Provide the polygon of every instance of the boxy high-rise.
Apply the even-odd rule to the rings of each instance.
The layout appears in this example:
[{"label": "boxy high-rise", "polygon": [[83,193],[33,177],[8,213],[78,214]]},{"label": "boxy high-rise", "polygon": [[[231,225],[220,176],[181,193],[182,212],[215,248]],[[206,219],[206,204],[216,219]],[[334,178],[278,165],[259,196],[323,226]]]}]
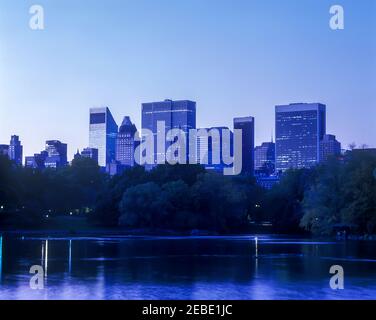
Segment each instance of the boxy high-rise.
[{"label": "boxy high-rise", "polygon": [[326,105],[318,103],[296,103],[298,104],[282,105],[276,106],[275,112],[276,142],[276,172],[283,172],[290,168],[294,169],[309,168],[320,162],[320,142],[326,132]]}]

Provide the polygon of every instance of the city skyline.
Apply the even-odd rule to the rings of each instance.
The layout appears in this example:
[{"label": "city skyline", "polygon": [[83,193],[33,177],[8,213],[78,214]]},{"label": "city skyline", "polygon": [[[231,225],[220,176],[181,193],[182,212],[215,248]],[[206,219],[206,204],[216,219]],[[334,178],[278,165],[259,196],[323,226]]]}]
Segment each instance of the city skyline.
[{"label": "city skyline", "polygon": [[[213,127],[203,129],[209,131],[212,129],[227,130],[242,129],[243,141],[242,151],[243,157],[242,164],[251,164],[252,168],[245,171],[253,172],[256,164],[255,153],[258,148],[270,143],[276,145],[280,139],[285,145],[287,155],[291,156],[290,148],[300,153],[306,147],[300,138],[310,133],[317,126],[318,133],[314,136],[315,143],[311,147],[315,147],[314,158],[303,160],[300,155],[296,160],[289,159],[292,163],[284,169],[279,168],[277,154],[283,157],[284,150],[276,151],[276,173],[290,168],[308,168],[324,160],[337,149],[335,144],[339,144],[339,151],[355,148],[370,148],[370,145],[358,145],[342,146],[341,142],[337,142],[335,133],[328,134],[326,130],[327,122],[326,114],[327,112],[326,105],[321,103],[308,103],[304,102],[275,106],[273,133],[270,140],[256,144],[254,140],[256,134],[255,125],[256,120],[253,116],[241,117],[233,117],[233,127]],[[142,128],[137,129],[128,115],[124,115],[120,127],[113,117],[109,107],[89,108],[88,126],[89,146],[82,146],[78,147],[71,158],[69,158],[69,143],[62,143],[65,147],[65,159],[61,164],[66,165],[77,156],[81,155],[79,150],[83,152],[82,156],[93,157],[92,150],[96,152],[97,162],[103,168],[116,160],[120,165],[125,154],[120,156],[121,151],[118,145],[122,137],[122,127],[128,121],[133,127],[133,135],[126,134],[133,142],[134,148],[138,145],[134,137],[140,137],[142,129],[149,130],[157,135],[157,122],[163,122],[166,130],[165,134],[171,129],[179,129],[186,131],[192,129],[200,131],[204,128],[196,128],[196,102],[189,100],[179,100],[175,101],[168,99],[161,101],[142,103],[141,108]],[[29,155],[22,155],[24,147],[21,136],[11,134],[10,144],[0,144],[0,154],[9,155],[10,159],[15,160],[17,164],[25,165],[35,163],[34,157],[43,156],[44,149],[39,153],[35,150]],[[18,158],[11,152],[13,141],[17,141],[21,154]],[[193,119],[185,114],[188,110],[177,110],[182,107],[186,108],[186,103],[193,105]],[[65,142],[58,139],[46,140],[43,147],[47,147],[52,142],[60,143]],[[200,153],[200,139],[198,136],[197,141],[196,152]],[[285,127],[283,135],[279,134],[281,123]],[[186,120],[192,121],[193,126],[187,125]],[[154,159],[157,159],[157,154],[154,150]],[[253,150],[249,156],[247,150]],[[281,117],[285,113],[287,118]],[[197,156],[197,163],[201,162]],[[179,108],[175,111],[170,108]],[[295,162],[299,159],[304,162]],[[230,148],[233,152],[232,142]],[[308,113],[314,111],[313,115]],[[297,126],[301,129],[293,128]],[[128,151],[126,157],[129,157]]]},{"label": "city skyline", "polygon": [[[238,0],[235,5],[222,1],[181,1],[174,3],[167,1],[152,2],[144,0],[136,2],[99,1],[89,6],[71,1],[57,5],[51,1],[41,1],[46,17],[45,31],[34,31],[28,28],[29,3],[3,2],[0,6],[0,41],[1,45],[0,66],[0,143],[7,143],[12,134],[21,136],[25,156],[43,149],[45,139],[59,139],[69,144],[69,160],[75,152],[89,145],[86,126],[87,108],[109,105],[118,125],[124,115],[129,115],[140,128],[139,106],[145,101],[161,101],[167,98],[176,100],[189,99],[197,102],[197,127],[232,126],[232,118],[252,115],[256,118],[255,145],[269,140],[274,126],[274,105],[319,101],[328,106],[329,132],[334,133],[345,148],[353,142],[375,146],[376,93],[375,86],[375,39],[372,33],[375,26],[374,1],[366,0],[361,7],[347,0],[341,1],[345,9],[346,19],[345,30],[333,31],[329,27],[331,1],[280,2],[273,0],[266,3]],[[159,19],[159,12],[164,12],[171,19]],[[270,19],[270,7],[274,13]]]}]

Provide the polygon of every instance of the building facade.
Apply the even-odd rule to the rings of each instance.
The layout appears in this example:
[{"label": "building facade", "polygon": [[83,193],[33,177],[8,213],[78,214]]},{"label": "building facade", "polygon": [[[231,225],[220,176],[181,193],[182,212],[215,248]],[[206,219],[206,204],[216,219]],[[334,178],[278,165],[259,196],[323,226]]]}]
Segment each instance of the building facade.
[{"label": "building facade", "polygon": [[0,147],[0,155],[6,156],[9,157],[9,145],[1,144]]},{"label": "building facade", "polygon": [[134,155],[136,143],[135,145],[135,136],[137,129],[135,125],[131,121],[129,116],[125,116],[119,130],[116,141],[116,160],[122,165],[129,167],[133,167],[135,163],[135,159]]},{"label": "building facade", "polygon": [[255,174],[258,175],[270,175],[274,173],[275,169],[275,143],[271,142],[264,142],[261,146],[257,146],[256,145],[254,157],[255,155]]},{"label": "building facade", "polygon": [[106,163],[110,163],[115,160],[116,154],[116,138],[118,130],[118,127],[108,107],[102,108],[90,108],[89,133],[89,147],[98,150],[98,164],[102,167],[106,167]]},{"label": "building facade", "polygon": [[337,141],[335,135],[325,134],[320,142],[320,160],[321,162],[325,162],[329,159],[333,157],[339,157],[341,154],[341,143]]},{"label": "building facade", "polygon": [[34,156],[29,156],[25,157],[25,167],[36,169],[44,169],[45,167],[45,160],[46,160],[48,156],[48,152],[46,151],[42,151],[42,152],[38,154],[34,154]]},{"label": "building facade", "polygon": [[48,168],[56,168],[65,166],[68,164],[67,157],[67,144],[62,143],[58,140],[47,140],[46,143],[45,151],[46,151],[48,155],[46,159],[45,160],[45,167]]},{"label": "building facade", "polygon": [[[181,129],[186,135],[186,145],[188,150],[189,129],[196,129],[196,103],[188,100],[175,101],[171,100],[167,100],[160,102],[142,103],[142,129],[147,129],[151,131],[154,137],[154,165],[158,163],[157,159],[165,159],[168,157],[167,153],[168,147],[174,142],[166,142],[164,150],[157,150],[157,135],[162,133],[165,137],[168,131],[172,129]],[[158,132],[158,122],[164,123],[165,128],[165,132]],[[187,160],[188,162],[189,155],[187,151]]]},{"label": "building facade", "polygon": [[89,158],[93,160],[97,163],[98,163],[98,149],[94,148],[84,148],[81,152],[80,156],[85,158]]},{"label": "building facade", "polygon": [[[212,127],[210,128],[205,128],[197,129],[197,132],[207,132],[207,135],[203,134],[198,134],[197,139],[197,152],[196,150],[197,163],[203,165],[206,170],[212,170],[220,172],[223,172],[224,168],[229,168],[232,166],[225,163],[223,155],[233,156],[233,134],[228,127]],[[228,132],[230,137],[225,137],[224,132]]]},{"label": "building facade", "polygon": [[295,169],[308,168],[313,166],[320,162],[320,143],[326,132],[326,106],[319,103],[299,103],[295,104],[276,106],[275,113],[276,143],[276,172],[283,172],[291,168]]},{"label": "building facade", "polygon": [[9,159],[13,161],[18,165],[22,165],[23,153],[23,147],[19,139],[19,136],[15,135],[14,134],[11,138],[9,146],[8,153]]},{"label": "building facade", "polygon": [[234,118],[234,129],[238,129],[242,130],[242,175],[254,175],[254,139],[255,121],[254,117],[243,117],[239,118]]}]

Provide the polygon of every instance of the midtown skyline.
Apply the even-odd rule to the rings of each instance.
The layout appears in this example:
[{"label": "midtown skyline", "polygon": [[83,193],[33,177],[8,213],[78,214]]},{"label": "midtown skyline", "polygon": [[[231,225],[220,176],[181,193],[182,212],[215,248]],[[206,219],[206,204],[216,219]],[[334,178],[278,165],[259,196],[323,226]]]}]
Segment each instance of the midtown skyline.
[{"label": "midtown skyline", "polygon": [[[375,1],[365,0],[361,6],[352,1],[342,0],[346,16],[346,30],[333,31],[328,26],[331,1],[283,1],[271,0],[267,2],[243,1],[177,1],[134,1],[97,1],[90,6],[72,1],[57,4],[52,1],[40,1],[45,10],[46,28],[41,32],[28,29],[28,3],[4,1],[0,4],[0,87],[0,143],[7,143],[12,134],[19,135],[25,148],[24,155],[43,149],[45,139],[59,139],[69,144],[70,160],[78,148],[88,146],[87,128],[81,124],[87,122],[87,108],[109,106],[118,125],[124,115],[129,115],[139,129],[141,127],[140,104],[146,101],[162,101],[167,98],[175,100],[189,99],[197,102],[197,127],[232,126],[233,117],[255,116],[256,122],[255,145],[269,140],[274,127],[274,106],[302,102],[320,102],[328,106],[329,131],[335,134],[344,147],[354,142],[375,147],[376,91],[375,39],[372,32],[375,28]],[[170,19],[160,19],[162,11]]]},{"label": "midtown skyline", "polygon": [[[17,143],[21,143],[21,152],[23,155],[20,160],[25,164],[25,158],[37,154],[47,146],[50,141],[58,141],[64,143],[66,146],[67,161],[69,162],[74,159],[78,151],[84,151],[88,149],[94,148],[99,151],[99,165],[104,167],[113,160],[118,160],[115,150],[118,148],[115,143],[119,128],[123,125],[125,120],[133,122],[133,119],[126,115],[123,116],[123,121],[120,126],[112,115],[110,107],[102,107],[100,108],[90,108],[88,111],[88,117],[87,121],[88,125],[88,144],[79,147],[73,152],[69,152],[69,142],[56,138],[52,140],[44,140],[43,147],[39,150],[35,150],[28,154],[24,154],[25,145],[22,138],[16,134],[12,134],[10,142],[14,141],[15,138],[19,139]],[[296,111],[301,112],[307,108],[309,109],[313,107],[318,106],[323,108],[323,122],[324,128],[320,135],[322,137],[317,136],[318,144],[325,135],[325,139],[332,137],[337,138],[336,133],[326,134],[326,128],[329,122],[327,120],[327,105],[320,103],[311,103],[304,102],[300,103],[292,103],[285,105],[276,105],[275,108],[273,133],[269,140],[263,141],[259,144],[255,143],[254,138],[257,134],[255,124],[258,120],[251,116],[243,117],[233,117],[233,126],[227,127],[216,127],[218,128],[239,129],[237,122],[246,122],[251,121],[252,125],[252,131],[254,135],[251,142],[246,142],[246,144],[251,143],[252,147],[251,150],[255,150],[265,144],[272,142],[278,141],[278,122],[280,111],[285,108],[286,112],[290,112],[296,108]],[[142,103],[141,108],[141,118],[143,118],[144,110],[144,106],[152,105],[156,104],[189,102],[194,104],[194,109],[196,114],[196,101],[186,100],[173,101],[168,99],[163,101]],[[145,122],[143,128],[142,125],[138,128],[133,123],[134,129],[134,134],[140,135],[142,128],[151,130]],[[105,117],[106,121],[102,124],[98,124],[102,121],[94,117],[99,116],[98,112],[103,112],[110,115]],[[106,127],[109,126],[108,120],[113,134],[108,135],[105,141],[102,141],[100,137],[105,135]],[[106,147],[100,147],[112,142],[112,147],[106,151]],[[356,145],[357,148],[364,148],[362,147],[372,148],[372,146],[363,144],[364,145]],[[342,145],[342,150],[346,150],[355,147]],[[9,147],[9,143],[0,144],[0,145]],[[319,161],[320,156],[318,153],[317,158],[314,162]],[[106,152],[113,152],[113,155],[106,154]],[[249,163],[248,160],[243,159],[243,162]],[[198,120],[195,115],[194,123]],[[243,133],[243,140],[247,140]],[[244,149],[242,154],[247,154]],[[305,133],[299,131],[299,135]],[[254,164],[254,158],[250,163]],[[72,157],[68,156],[73,153]],[[301,146],[301,142],[297,143]]]}]

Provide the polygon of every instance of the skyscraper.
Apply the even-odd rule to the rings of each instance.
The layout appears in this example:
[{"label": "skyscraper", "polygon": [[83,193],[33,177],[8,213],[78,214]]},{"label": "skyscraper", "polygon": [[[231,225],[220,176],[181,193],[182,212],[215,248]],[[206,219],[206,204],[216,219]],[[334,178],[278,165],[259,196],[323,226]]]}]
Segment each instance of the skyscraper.
[{"label": "skyscraper", "polygon": [[[242,130],[242,175],[254,175],[254,136],[255,122],[254,117],[248,117],[234,118],[234,129],[238,129]],[[235,153],[234,157],[238,156]]]},{"label": "skyscraper", "polygon": [[122,165],[131,167],[134,166],[134,160],[135,143],[134,136],[137,131],[136,127],[131,121],[129,116],[125,116],[119,130],[116,141],[116,160]]},{"label": "skyscraper", "polygon": [[[188,147],[188,134],[190,129],[196,129],[196,102],[185,100],[178,101],[168,100],[160,102],[142,103],[142,129],[148,129],[153,133],[154,139],[154,164],[157,164],[157,157],[166,158],[166,153],[168,146],[172,144],[172,142],[166,142],[166,147],[158,156],[157,149],[157,137],[158,131],[157,122],[163,122],[165,126],[165,132],[158,133],[166,135],[166,133],[171,129],[182,129],[186,134],[187,139],[186,144]],[[187,151],[187,162],[189,156]]]},{"label": "skyscraper", "polygon": [[278,172],[293,168],[297,169],[302,168],[309,168],[316,164],[320,161],[320,141],[326,133],[326,106],[319,103],[298,103],[296,104],[284,105],[276,106],[275,112],[276,130],[276,169]]},{"label": "skyscraper", "polygon": [[17,165],[22,165],[22,162],[23,148],[19,139],[19,136],[15,135],[14,134],[11,138],[9,147],[8,151],[9,159],[14,161]]},{"label": "skyscraper", "polygon": [[118,127],[108,107],[102,108],[91,108],[90,111],[89,138],[89,147],[92,148],[98,149],[98,163],[101,167],[105,167],[107,163],[109,163],[113,160],[115,160],[116,148],[116,138],[118,130]]},{"label": "skyscraper", "polygon": [[341,155],[341,143],[337,141],[335,135],[325,134],[320,142],[320,161],[322,162],[326,162],[329,158],[333,157],[337,157]]},{"label": "skyscraper", "polygon": [[255,151],[255,172],[256,174],[260,174],[269,175],[273,173],[275,168],[275,143],[271,142],[265,142],[260,146],[256,146]]},{"label": "skyscraper", "polygon": [[64,166],[66,166],[68,162],[67,161],[67,144],[62,143],[58,140],[48,140],[47,142],[46,140],[46,145],[45,150],[48,154],[47,158],[45,160],[45,167],[48,168],[56,168]]}]

